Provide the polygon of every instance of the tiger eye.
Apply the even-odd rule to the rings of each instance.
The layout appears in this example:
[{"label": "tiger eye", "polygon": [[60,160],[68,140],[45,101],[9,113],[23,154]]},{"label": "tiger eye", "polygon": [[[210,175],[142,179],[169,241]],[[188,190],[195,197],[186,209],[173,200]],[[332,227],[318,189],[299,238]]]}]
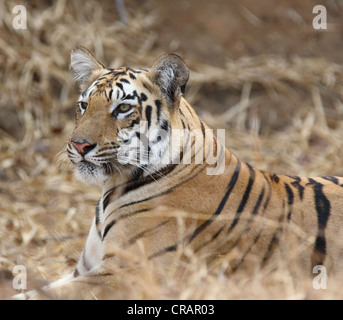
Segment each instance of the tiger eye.
[{"label": "tiger eye", "polygon": [[83,101],[80,102],[80,107],[84,110],[86,110],[88,106],[88,103]]},{"label": "tiger eye", "polygon": [[131,105],[126,104],[122,104],[118,107],[120,112],[125,112],[129,110],[130,108],[131,110]]}]

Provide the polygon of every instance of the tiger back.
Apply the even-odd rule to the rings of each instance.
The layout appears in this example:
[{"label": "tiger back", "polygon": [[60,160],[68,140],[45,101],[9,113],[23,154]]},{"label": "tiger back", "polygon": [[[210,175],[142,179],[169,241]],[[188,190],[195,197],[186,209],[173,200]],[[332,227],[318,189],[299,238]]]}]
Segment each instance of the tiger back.
[{"label": "tiger back", "polygon": [[281,175],[261,171],[238,159],[198,116],[183,96],[189,76],[188,68],[182,59],[174,54],[162,55],[150,69],[132,68],[107,69],[84,48],[80,47],[71,52],[71,67],[75,80],[80,83],[81,93],[78,103],[75,129],[66,148],[69,159],[74,164],[76,177],[83,182],[98,185],[102,190],[102,195],[97,203],[95,216],[81,257],[73,274],[45,289],[45,293],[57,297],[69,298],[73,297],[90,298],[95,286],[103,285],[120,290],[117,270],[128,266],[124,255],[129,252],[135,256],[137,265],[144,259],[156,263],[156,274],[163,277],[177,260],[176,277],[186,270],[182,267],[195,255],[201,257],[213,271],[224,266],[227,275],[238,269],[248,270],[266,267],[274,267],[280,261],[310,275],[315,265],[325,265],[331,273],[342,268],[342,214],[343,178],[326,176],[313,178]]}]

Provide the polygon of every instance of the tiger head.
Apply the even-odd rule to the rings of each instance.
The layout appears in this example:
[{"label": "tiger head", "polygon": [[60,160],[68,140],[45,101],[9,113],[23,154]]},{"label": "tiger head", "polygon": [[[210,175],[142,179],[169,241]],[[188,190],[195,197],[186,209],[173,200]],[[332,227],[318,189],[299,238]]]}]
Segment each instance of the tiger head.
[{"label": "tiger head", "polygon": [[76,124],[70,140],[67,145],[67,153],[75,168],[76,177],[80,180],[88,183],[100,185],[119,174],[130,178],[140,171],[150,174],[163,168],[173,156],[169,151],[169,134],[172,127],[180,128],[180,120],[178,116],[179,105],[189,76],[189,71],[183,60],[175,54],[166,54],[159,58],[150,69],[125,67],[116,69],[108,69],[96,60],[88,50],[82,47],[77,47],[71,54],[71,62],[70,66],[75,80],[79,83],[81,91],[77,104],[76,119]]}]

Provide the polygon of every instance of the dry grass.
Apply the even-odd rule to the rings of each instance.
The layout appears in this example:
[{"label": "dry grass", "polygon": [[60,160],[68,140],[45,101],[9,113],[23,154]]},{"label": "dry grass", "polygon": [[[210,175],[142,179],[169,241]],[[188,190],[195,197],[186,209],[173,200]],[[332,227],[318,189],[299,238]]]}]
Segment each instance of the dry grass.
[{"label": "dry grass", "polygon": [[[124,26],[115,15],[114,1],[104,1],[102,7],[93,2],[57,0],[50,6],[38,0],[26,5],[28,16],[28,30],[15,30],[12,26],[14,1],[0,1],[0,222],[0,299],[13,293],[5,270],[12,270],[15,265],[22,264],[28,268],[28,279],[42,279],[55,280],[71,272],[81,252],[94,212],[96,202],[100,195],[99,191],[74,181],[71,173],[60,174],[51,163],[73,129],[73,108],[77,94],[68,71],[69,53],[79,43],[94,52],[98,59],[113,67],[124,65],[149,66],[164,50],[155,46],[160,22],[155,14],[137,10],[129,14],[130,25]],[[342,66],[322,58],[286,57],[271,55],[262,55],[227,62],[226,68],[221,69],[194,61],[189,61],[192,72],[186,98],[194,105],[207,123],[214,127],[227,129],[227,145],[241,158],[261,169],[300,175],[343,175],[342,159],[343,115],[343,83]],[[126,287],[118,297],[123,298],[180,299],[274,299],[343,298],[338,286],[331,286],[331,290],[320,292],[313,289],[311,283],[292,278],[289,271],[283,268],[252,275],[238,272],[227,277],[208,274],[206,267],[194,261],[192,274],[180,283],[170,279],[161,284],[151,277],[146,269],[127,277]],[[211,93],[224,92],[228,96],[219,102]],[[216,113],[209,108],[211,100],[215,100]]]}]

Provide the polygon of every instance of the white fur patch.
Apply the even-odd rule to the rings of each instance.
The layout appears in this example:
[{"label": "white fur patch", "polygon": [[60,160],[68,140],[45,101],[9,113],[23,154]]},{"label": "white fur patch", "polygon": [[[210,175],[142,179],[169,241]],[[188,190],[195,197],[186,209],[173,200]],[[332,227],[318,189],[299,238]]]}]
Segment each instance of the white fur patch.
[{"label": "white fur patch", "polygon": [[74,80],[79,81],[87,81],[95,70],[98,69],[98,66],[92,58],[88,55],[80,50],[77,50],[71,53],[71,59],[70,68],[73,72]]},{"label": "white fur patch", "polygon": [[171,68],[162,68],[158,71],[160,71],[160,84],[165,92],[169,90],[168,89],[171,83],[173,83],[174,78],[175,74],[173,69]]}]

